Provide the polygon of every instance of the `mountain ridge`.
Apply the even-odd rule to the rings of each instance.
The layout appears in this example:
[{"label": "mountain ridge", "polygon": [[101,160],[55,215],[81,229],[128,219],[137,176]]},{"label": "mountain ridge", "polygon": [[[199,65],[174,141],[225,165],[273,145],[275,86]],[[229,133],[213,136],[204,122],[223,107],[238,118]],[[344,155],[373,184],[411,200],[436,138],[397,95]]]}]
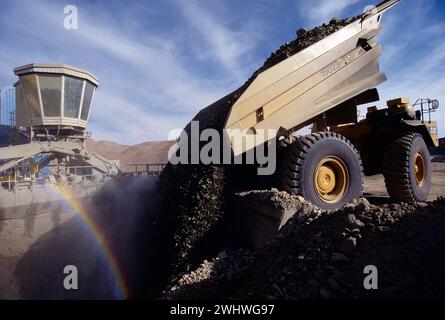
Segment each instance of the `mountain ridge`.
[{"label": "mountain ridge", "polygon": [[119,160],[121,166],[136,164],[164,164],[168,162],[168,150],[176,141],[149,141],[133,145],[125,145],[106,140],[101,140],[97,141],[90,138],[86,142],[86,149],[89,151],[104,157],[109,160]]}]

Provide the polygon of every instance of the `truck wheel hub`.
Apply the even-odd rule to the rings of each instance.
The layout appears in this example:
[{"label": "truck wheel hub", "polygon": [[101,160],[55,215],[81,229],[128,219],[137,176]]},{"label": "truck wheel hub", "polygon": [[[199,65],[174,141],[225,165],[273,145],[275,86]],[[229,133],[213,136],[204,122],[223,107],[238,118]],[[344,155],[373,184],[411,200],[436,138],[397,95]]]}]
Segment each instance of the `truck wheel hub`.
[{"label": "truck wheel hub", "polygon": [[318,164],[315,172],[314,183],[317,195],[322,200],[328,203],[336,203],[342,199],[346,192],[348,184],[348,173],[346,165],[338,157],[330,156],[321,160]]},{"label": "truck wheel hub", "polygon": [[424,184],[425,180],[425,162],[423,157],[421,153],[417,152],[415,156],[414,163],[414,172],[416,183],[417,186],[420,187]]},{"label": "truck wheel hub", "polygon": [[317,174],[317,186],[320,190],[322,192],[326,193],[330,192],[334,189],[335,185],[335,176],[334,171],[330,168],[326,166],[322,166],[318,169]]}]

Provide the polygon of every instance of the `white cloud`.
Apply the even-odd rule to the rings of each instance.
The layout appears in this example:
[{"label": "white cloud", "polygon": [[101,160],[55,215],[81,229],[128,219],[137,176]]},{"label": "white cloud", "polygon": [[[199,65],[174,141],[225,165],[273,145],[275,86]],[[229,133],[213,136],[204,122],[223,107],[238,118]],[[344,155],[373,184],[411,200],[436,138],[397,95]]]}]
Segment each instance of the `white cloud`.
[{"label": "white cloud", "polygon": [[187,22],[198,35],[194,38],[198,41],[203,41],[206,45],[204,49],[208,51],[209,55],[212,56],[217,63],[221,63],[231,75],[236,77],[239,82],[245,81],[246,75],[246,69],[240,66],[240,59],[256,47],[261,34],[259,24],[252,19],[243,23],[241,29],[237,30],[230,29],[221,22],[219,17],[205,9],[202,2],[192,1],[184,1],[178,0],[176,2],[180,8]]},{"label": "white cloud", "polygon": [[124,98],[117,97],[109,93],[98,91],[96,98],[98,102],[93,110],[91,116],[94,119],[100,119],[101,122],[107,125],[96,128],[93,138],[101,140],[111,140],[126,144],[132,144],[155,140],[167,140],[169,131],[178,128],[182,128],[188,120],[188,116],[182,116],[141,112],[144,108],[129,101]]},{"label": "white cloud", "polygon": [[299,10],[299,14],[303,17],[305,17],[308,22],[314,25],[320,25],[318,24],[329,22],[332,17],[341,15],[344,10],[350,6],[356,4],[361,0],[314,0],[312,1],[298,1]]},{"label": "white cloud", "polygon": [[[101,49],[108,56],[110,55],[119,60],[122,65],[129,69],[124,75],[129,76],[132,72],[144,76],[147,84],[153,83],[157,90],[157,94],[162,94],[170,99],[170,103],[180,104],[189,110],[196,110],[196,104],[204,102],[202,92],[216,93],[214,89],[205,82],[185,68],[180,55],[176,53],[175,48],[180,45],[170,40],[146,34],[142,37],[135,36],[122,33],[118,25],[110,24],[104,21],[98,21],[87,11],[82,14],[80,28],[75,34],[82,45],[91,47],[96,50]],[[39,4],[37,8],[33,8],[33,14],[44,20],[53,28],[58,27],[59,21],[56,8]],[[116,64],[116,69],[125,69]],[[122,78],[123,82],[131,79]],[[142,85],[138,89],[145,90]]]}]

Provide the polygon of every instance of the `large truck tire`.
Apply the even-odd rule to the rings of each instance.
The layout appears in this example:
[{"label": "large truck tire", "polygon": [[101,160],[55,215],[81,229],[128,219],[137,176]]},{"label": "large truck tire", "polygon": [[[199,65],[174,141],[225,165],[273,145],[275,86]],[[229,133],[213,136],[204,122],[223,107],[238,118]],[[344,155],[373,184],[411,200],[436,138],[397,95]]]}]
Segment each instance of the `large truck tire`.
[{"label": "large truck tire", "polygon": [[321,209],[330,210],[339,209],[349,202],[362,196],[363,192],[363,168],[359,154],[351,142],[339,134],[331,132],[318,132],[300,138],[282,152],[278,173],[279,183],[284,190],[301,196]]},{"label": "large truck tire", "polygon": [[430,156],[429,151],[422,136],[417,133],[410,133],[387,144],[385,148],[384,159],[384,174],[386,187],[390,197],[397,201],[402,201],[407,203],[411,203],[425,201],[428,197],[431,186],[431,176],[432,178]]}]

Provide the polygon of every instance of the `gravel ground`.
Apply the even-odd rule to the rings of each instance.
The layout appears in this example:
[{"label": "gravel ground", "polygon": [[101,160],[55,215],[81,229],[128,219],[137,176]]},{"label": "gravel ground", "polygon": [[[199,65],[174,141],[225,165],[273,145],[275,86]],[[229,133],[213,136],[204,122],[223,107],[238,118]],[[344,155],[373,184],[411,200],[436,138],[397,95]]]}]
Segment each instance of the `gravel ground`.
[{"label": "gravel ground", "polygon": [[[163,295],[164,299],[262,298],[271,299],[342,299],[445,298],[445,275],[442,270],[445,259],[445,200],[440,198],[433,202],[410,205],[402,203],[377,206],[372,205],[365,199],[359,200],[338,211],[330,212],[313,211],[301,216],[291,218],[275,239],[260,250],[252,251],[245,249],[222,251],[214,259],[205,260],[193,271],[179,275],[173,280]],[[378,271],[378,290],[365,290],[363,286],[364,276],[364,267],[368,265],[375,265]]]}]

